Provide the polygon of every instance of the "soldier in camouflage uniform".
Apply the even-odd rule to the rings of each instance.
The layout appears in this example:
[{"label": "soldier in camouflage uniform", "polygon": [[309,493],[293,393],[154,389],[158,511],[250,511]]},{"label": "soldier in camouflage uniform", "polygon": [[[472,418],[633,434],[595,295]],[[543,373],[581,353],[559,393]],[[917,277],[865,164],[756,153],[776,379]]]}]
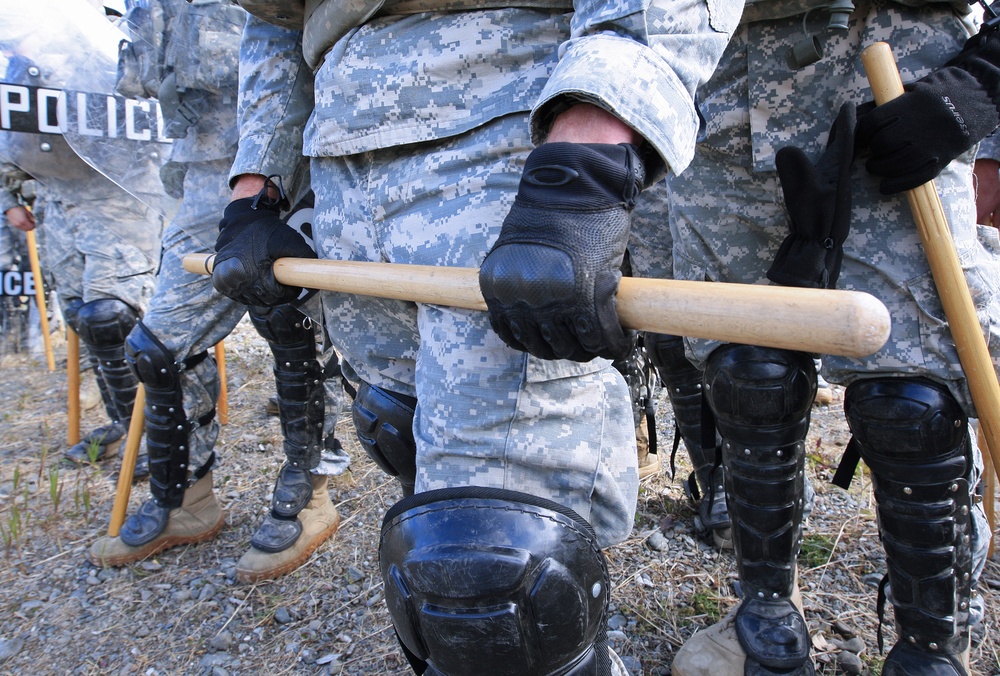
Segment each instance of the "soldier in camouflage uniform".
[{"label": "soldier in camouflage uniform", "polygon": [[[150,465],[150,498],[126,520],[117,538],[102,537],[90,547],[89,559],[97,565],[116,566],[139,560],[169,547],[213,539],[221,529],[225,519],[211,486],[219,426],[214,413],[220,389],[218,368],[207,350],[230,334],[248,308],[214,291],[209,277],[184,271],[181,261],[186,254],[210,251],[218,231],[218,215],[228,200],[226,177],[235,155],[237,141],[236,92],[239,42],[246,12],[225,0],[195,3],[173,0],[159,3],[132,2],[127,18],[134,35],[130,47],[122,52],[120,89],[125,95],[158,97],[173,144],[169,160],[160,173],[168,193],[181,199],[180,208],[165,231],[157,292],[145,317],[127,337],[128,359],[146,389],[146,435]],[[346,470],[347,457],[332,435],[340,400],[335,388],[327,392],[311,317],[290,304],[275,308],[250,308],[251,322],[268,341],[276,360],[275,372],[286,458],[273,493],[272,509],[251,540],[252,547],[237,564],[237,575],[246,582],[284,575],[305,561],[337,528],[340,518],[329,497],[326,477]]]},{"label": "soldier in camouflage uniform", "polygon": [[627,386],[610,361],[625,356],[630,344],[612,306],[628,237],[629,214],[643,188],[689,163],[697,125],[693,91],[711,71],[738,18],[740,3],[611,2],[598,4],[538,1],[533,8],[435,0],[353,4],[332,0],[310,4],[308,20],[295,1],[242,4],[286,29],[250,18],[242,47],[241,144],[232,172],[235,197],[224,213],[213,280],[218,289],[249,302],[276,303],[297,292],[274,282],[270,260],[309,253],[268,207],[281,199],[275,175],[287,180],[301,151],[312,158],[318,253],[329,259],[477,267],[490,313],[332,293],[324,296],[331,337],[362,381],[352,412],[360,440],[379,465],[399,478],[407,497],[390,509],[383,523],[380,558],[390,613],[405,652],[418,673],[605,673],[625,670],[605,645],[608,572],[600,549],[621,541],[631,533],[638,484],[634,427]]},{"label": "soldier in camouflage uniform", "polygon": [[[990,537],[976,492],[982,463],[968,426],[975,411],[915,225],[902,192],[934,177],[988,342],[997,346],[998,237],[996,229],[977,227],[972,165],[975,143],[997,126],[998,54],[996,32],[977,37],[963,50],[973,26],[965,3],[858,1],[849,16],[811,9],[815,3],[792,0],[749,2],[739,27],[710,83],[698,93],[704,121],[696,158],[685,173],[668,179],[676,277],[682,279],[842,288],[870,292],[888,306],[892,321],[890,341],[877,353],[863,358],[823,356],[825,377],[846,386],[845,411],[853,436],[839,474],[849,480],[860,457],[871,469],[887,566],[887,597],[894,610],[898,639],[885,661],[882,674],[967,675],[970,627],[982,619],[982,601],[976,589]],[[804,485],[804,445],[817,378],[811,354],[687,339],[687,355],[705,369],[704,392],[722,439],[724,473],[743,598],[733,615],[690,638],[671,666],[675,675],[811,673],[810,640],[796,584],[796,558],[801,540]],[[859,56],[863,47],[882,40],[892,47],[908,92],[889,105],[853,107],[871,97]],[[823,41],[822,58],[803,58],[814,37]],[[859,151],[853,167],[855,118]]]},{"label": "soldier in camouflage uniform", "polygon": [[[95,446],[98,458],[108,455],[122,443],[132,412],[137,383],[124,358],[124,338],[147,309],[155,284],[155,275],[159,254],[163,218],[84,162],[61,134],[6,132],[0,135],[0,153],[45,186],[46,254],[47,266],[53,277],[64,317],[81,339],[92,359],[110,423],[87,433],[80,442],[66,451],[66,457],[75,462],[88,461]],[[55,38],[17,26],[17,12],[8,12],[0,24],[12,31],[10,46],[17,47],[7,62],[4,81],[20,85],[59,88],[67,81],[68,72],[79,64],[67,55],[61,34]],[[99,16],[84,4],[83,11],[105,28],[103,11]]]}]

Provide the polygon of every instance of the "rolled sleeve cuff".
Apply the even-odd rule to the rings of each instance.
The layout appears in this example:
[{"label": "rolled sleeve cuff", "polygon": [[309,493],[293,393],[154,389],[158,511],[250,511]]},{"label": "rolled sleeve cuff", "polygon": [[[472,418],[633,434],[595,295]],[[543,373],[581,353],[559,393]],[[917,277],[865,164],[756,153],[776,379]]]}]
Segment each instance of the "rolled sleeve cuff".
[{"label": "rolled sleeve cuff", "polygon": [[679,174],[693,159],[698,124],[697,114],[691,96],[677,76],[651,48],[629,39],[608,35],[601,35],[568,42],[553,75],[549,79],[531,115],[532,138],[536,144],[543,142],[554,116],[566,98],[590,102],[611,112],[637,131],[660,157],[664,165],[651,180],[662,178],[666,169]]},{"label": "rolled sleeve cuff", "polygon": [[301,144],[281,143],[271,137],[258,137],[250,136],[242,138],[229,175],[229,183],[231,187],[237,177],[244,174],[277,175],[289,180],[300,167],[303,161]]}]

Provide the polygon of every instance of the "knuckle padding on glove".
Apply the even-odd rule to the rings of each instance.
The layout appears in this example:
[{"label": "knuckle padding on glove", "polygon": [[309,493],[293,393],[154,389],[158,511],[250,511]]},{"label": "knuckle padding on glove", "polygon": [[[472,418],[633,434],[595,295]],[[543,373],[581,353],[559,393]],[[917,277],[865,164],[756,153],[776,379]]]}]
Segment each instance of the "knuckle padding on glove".
[{"label": "knuckle padding on glove", "polygon": [[283,221],[275,210],[267,208],[253,209],[251,197],[229,203],[220,224],[220,233],[216,243],[217,254],[212,277],[213,284],[220,293],[246,304],[271,306],[293,301],[300,296],[301,288],[279,283],[273,276],[273,260],[284,257],[315,258],[315,253],[298,232]]},{"label": "knuckle padding on glove", "polygon": [[480,287],[490,312],[490,324],[505,343],[544,359],[562,358],[585,362],[597,356],[614,358],[628,349],[629,343],[618,320],[615,299],[629,228],[629,212],[642,185],[643,168],[632,146],[554,143],[541,145],[529,155],[514,202],[502,226],[500,235],[480,269]]}]

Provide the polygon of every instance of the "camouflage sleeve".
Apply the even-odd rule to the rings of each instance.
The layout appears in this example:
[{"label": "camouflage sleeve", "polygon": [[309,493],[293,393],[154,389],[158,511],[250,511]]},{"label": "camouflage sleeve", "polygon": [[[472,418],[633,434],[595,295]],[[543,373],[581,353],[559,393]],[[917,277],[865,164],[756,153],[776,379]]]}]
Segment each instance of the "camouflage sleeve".
[{"label": "camouflage sleeve", "polygon": [[542,139],[555,114],[568,99],[588,101],[609,110],[638,131],[652,146],[672,172],[679,174],[693,158],[698,122],[694,101],[696,88],[710,77],[739,21],[744,0],[575,0],[571,39],[560,47],[560,60],[532,113],[532,129],[535,142]]},{"label": "camouflage sleeve", "polygon": [[19,202],[14,194],[4,187],[0,186],[0,216],[13,207],[19,206]]},{"label": "camouflage sleeve", "polygon": [[290,182],[302,163],[303,130],[313,108],[313,74],[302,59],[301,32],[272,25],[249,15],[242,39],[240,50],[239,124],[240,134],[239,148],[230,173],[230,180],[241,174],[279,175]]},{"label": "camouflage sleeve", "polygon": [[977,153],[976,159],[990,159],[1000,161],[1000,132],[995,132],[988,136],[981,141]]}]

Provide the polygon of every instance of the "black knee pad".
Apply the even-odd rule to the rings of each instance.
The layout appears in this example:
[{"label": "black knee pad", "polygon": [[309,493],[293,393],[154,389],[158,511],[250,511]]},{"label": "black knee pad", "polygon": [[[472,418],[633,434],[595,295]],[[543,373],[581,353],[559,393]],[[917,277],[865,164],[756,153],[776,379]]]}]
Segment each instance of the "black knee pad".
[{"label": "black knee pad", "polygon": [[889,479],[920,484],[928,482],[960,479],[968,474],[971,459],[966,456],[964,442],[968,433],[968,417],[945,386],[923,378],[872,378],[854,382],[845,391],[844,409],[848,424],[866,463],[876,475]]},{"label": "black knee pad", "polygon": [[605,618],[610,583],[605,560],[591,526],[573,511],[547,500],[512,491],[469,487],[433,491],[406,498],[389,510],[382,525],[379,554],[386,599],[396,632],[417,672],[438,676],[478,676],[482,674],[519,676],[557,674],[571,676],[608,673]]},{"label": "black knee pad", "polygon": [[96,353],[109,346],[121,346],[132,329],[138,321],[138,315],[132,307],[119,299],[107,298],[83,303],[76,309],[75,328],[81,340]]},{"label": "black knee pad", "polygon": [[416,475],[416,447],[412,427],[417,402],[416,398],[393,392],[362,382],[352,406],[352,417],[360,443],[370,457],[384,472],[399,479],[407,496],[412,494]]},{"label": "black knee pad", "polygon": [[804,438],[808,427],[809,417],[817,386],[815,363],[807,353],[755,346],[729,344],[717,348],[709,357],[704,378],[705,394],[713,411],[720,434],[733,443],[781,445],[795,439]]},{"label": "black knee pad", "polygon": [[79,335],[79,320],[78,315],[80,307],[84,304],[82,298],[73,298],[64,302],[62,308],[63,316],[67,324],[75,332]]},{"label": "black knee pad", "polygon": [[270,343],[275,343],[280,345],[293,344],[298,344],[307,340],[314,342],[313,324],[311,318],[289,303],[273,307],[266,307],[252,306],[248,308],[248,313],[252,323],[259,334]]}]

